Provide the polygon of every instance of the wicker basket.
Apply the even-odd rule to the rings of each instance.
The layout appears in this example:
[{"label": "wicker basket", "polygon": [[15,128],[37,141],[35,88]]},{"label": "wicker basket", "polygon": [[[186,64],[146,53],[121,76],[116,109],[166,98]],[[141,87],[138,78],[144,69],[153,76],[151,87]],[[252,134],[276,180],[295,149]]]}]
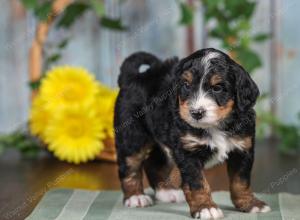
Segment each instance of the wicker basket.
[{"label": "wicker basket", "polygon": [[[53,22],[58,15],[73,1],[71,0],[55,0],[53,3],[51,12],[48,16],[47,21],[42,21],[37,24],[35,36],[33,40],[29,55],[29,76],[30,82],[36,82],[40,79],[42,70],[43,56],[43,48],[47,39],[49,31]],[[114,141],[113,139],[108,139],[104,141],[105,145],[105,149],[97,156],[98,159],[116,162],[116,153]],[[32,98],[33,98],[38,91],[32,91]]]}]

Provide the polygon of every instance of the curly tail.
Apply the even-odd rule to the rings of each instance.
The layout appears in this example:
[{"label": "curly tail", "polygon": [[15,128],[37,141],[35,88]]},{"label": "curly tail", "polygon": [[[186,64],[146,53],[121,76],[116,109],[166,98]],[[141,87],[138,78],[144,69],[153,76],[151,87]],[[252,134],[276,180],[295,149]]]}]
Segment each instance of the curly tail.
[{"label": "curly tail", "polygon": [[149,69],[155,65],[159,64],[162,62],[157,57],[149,53],[143,52],[136,52],[131,55],[125,59],[121,66],[120,70],[120,74],[118,79],[118,83],[120,88],[125,87],[129,85],[140,77],[140,75],[139,68],[144,64],[148,65],[151,67]]}]

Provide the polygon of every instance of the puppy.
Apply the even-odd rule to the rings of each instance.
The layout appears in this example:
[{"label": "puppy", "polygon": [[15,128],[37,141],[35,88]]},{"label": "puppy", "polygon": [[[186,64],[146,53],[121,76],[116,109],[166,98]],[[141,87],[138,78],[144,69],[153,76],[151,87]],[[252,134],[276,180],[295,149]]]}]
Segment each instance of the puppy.
[{"label": "puppy", "polygon": [[[243,212],[265,212],[270,211],[270,207],[255,197],[250,187],[250,179],[254,156],[255,132],[255,113],[253,107],[259,94],[257,86],[246,71],[226,54],[218,50],[210,48],[200,50],[181,60],[174,58],[163,61],[150,54],[142,52],[135,53],[127,58],[122,65],[118,82],[120,87],[120,92],[116,102],[114,122],[119,171],[119,176],[124,194],[124,205],[130,207],[144,207],[154,204],[151,198],[143,192],[142,174],[144,169],[150,184],[155,191],[156,199],[166,202],[178,202],[186,200],[190,208],[191,216],[195,218],[208,219],[215,219],[223,217],[223,213],[212,200],[210,188],[203,173],[204,169],[226,161],[229,175],[231,199],[236,208]],[[146,64],[150,67],[143,72],[139,71],[142,64]]]}]

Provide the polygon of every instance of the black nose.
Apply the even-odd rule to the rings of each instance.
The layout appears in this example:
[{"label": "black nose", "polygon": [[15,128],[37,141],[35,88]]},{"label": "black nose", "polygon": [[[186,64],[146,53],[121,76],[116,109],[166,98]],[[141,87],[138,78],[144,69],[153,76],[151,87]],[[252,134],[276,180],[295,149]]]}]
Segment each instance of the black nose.
[{"label": "black nose", "polygon": [[193,118],[197,120],[199,120],[204,117],[206,111],[204,110],[206,109],[200,108],[196,110],[191,110],[190,113]]}]

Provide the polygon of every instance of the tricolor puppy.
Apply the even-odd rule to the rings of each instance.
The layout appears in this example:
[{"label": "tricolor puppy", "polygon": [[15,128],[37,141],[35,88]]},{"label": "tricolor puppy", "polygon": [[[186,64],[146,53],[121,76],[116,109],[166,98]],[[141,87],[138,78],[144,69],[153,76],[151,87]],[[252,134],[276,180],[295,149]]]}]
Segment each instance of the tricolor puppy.
[{"label": "tricolor puppy", "polygon": [[[229,175],[231,199],[237,209],[244,212],[267,212],[271,210],[264,202],[259,200],[254,196],[250,187],[250,179],[254,156],[255,128],[255,113],[253,107],[259,94],[257,86],[244,69],[223,52],[211,48],[200,50],[179,61],[175,58],[163,61],[150,54],[142,52],[136,53],[128,57],[121,66],[121,72],[119,79],[120,92],[115,106],[115,120],[116,144],[118,156],[119,175],[124,196],[124,205],[130,207],[144,207],[154,204],[151,198],[143,192],[142,174],[144,169],[151,186],[155,191],[156,199],[166,202],[178,202],[187,200],[192,217],[204,219],[215,219],[223,217],[223,213],[212,199],[209,185],[203,173],[204,169],[226,161]],[[143,64],[149,65],[148,69],[144,71],[139,70]]]}]

